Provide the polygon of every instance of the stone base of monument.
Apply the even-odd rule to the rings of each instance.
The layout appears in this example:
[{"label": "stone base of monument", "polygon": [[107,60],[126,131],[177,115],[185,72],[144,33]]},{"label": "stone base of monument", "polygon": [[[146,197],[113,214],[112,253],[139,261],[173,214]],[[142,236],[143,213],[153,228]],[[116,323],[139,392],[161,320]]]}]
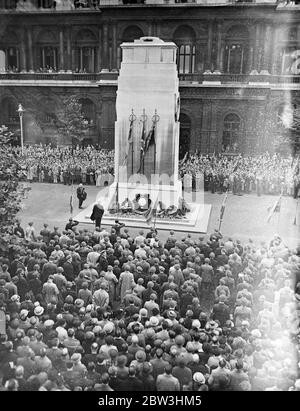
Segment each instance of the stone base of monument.
[{"label": "stone base of monument", "polygon": [[[181,181],[176,181],[174,185],[154,184],[134,184],[119,182],[118,185],[118,192],[119,204],[121,204],[127,197],[130,201],[134,200],[137,194],[143,195],[148,193],[153,204],[157,199],[163,203],[166,208],[175,204],[178,204],[178,200],[182,195],[182,185]],[[111,201],[115,196],[117,186],[115,182],[110,186],[108,195]],[[106,210],[108,207],[108,203],[107,205]]]},{"label": "stone base of monument", "polygon": [[[211,204],[204,204],[188,203],[191,209],[191,211],[187,213],[185,217],[181,218],[156,218],[155,225],[158,230],[164,230],[168,231],[170,230],[191,233],[205,233],[207,232],[211,209]],[[106,226],[112,226],[116,218],[121,222],[125,223],[126,227],[133,228],[150,228],[153,224],[153,222],[148,224],[144,216],[139,215],[137,216],[126,216],[126,214],[116,216],[116,215],[105,212],[102,219],[101,225]],[[90,219],[90,217],[94,203],[92,203],[73,218],[83,224],[95,225]],[[105,209],[105,198],[102,203]]]}]

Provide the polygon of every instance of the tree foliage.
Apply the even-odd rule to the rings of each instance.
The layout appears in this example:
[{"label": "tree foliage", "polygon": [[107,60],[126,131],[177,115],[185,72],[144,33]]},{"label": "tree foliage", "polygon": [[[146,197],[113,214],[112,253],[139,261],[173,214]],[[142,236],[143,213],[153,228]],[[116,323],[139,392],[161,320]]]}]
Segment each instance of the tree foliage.
[{"label": "tree foliage", "polygon": [[63,137],[65,141],[74,144],[80,142],[84,139],[86,134],[88,130],[88,121],[84,117],[81,104],[76,96],[64,97],[63,102],[62,109],[57,111],[57,126],[59,134]]},{"label": "tree foliage", "polygon": [[16,221],[16,215],[22,208],[22,200],[29,189],[23,184],[19,182],[25,174],[20,167],[18,160],[9,148],[9,145],[14,135],[4,126],[0,126],[0,156],[1,160],[0,167],[0,251],[3,252],[7,251],[9,244],[13,243],[15,239],[11,235],[13,226]]}]

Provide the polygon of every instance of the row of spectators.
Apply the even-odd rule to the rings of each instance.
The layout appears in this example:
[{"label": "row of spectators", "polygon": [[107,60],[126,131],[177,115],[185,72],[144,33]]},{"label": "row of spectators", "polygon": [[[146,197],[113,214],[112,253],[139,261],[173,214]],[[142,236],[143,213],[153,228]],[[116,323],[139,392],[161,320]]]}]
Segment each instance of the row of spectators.
[{"label": "row of spectators", "polygon": [[81,149],[78,145],[75,149],[67,146],[61,147],[53,147],[50,145],[35,145],[25,147],[22,154],[20,147],[15,147],[11,146],[12,153],[18,158],[19,166],[24,172],[24,176],[29,181],[70,184],[70,182],[88,184],[97,184],[103,174],[113,174],[113,166],[114,152],[106,150],[100,150],[90,146]]},{"label": "row of spectators", "polygon": [[191,155],[181,164],[180,171],[181,176],[190,175],[196,180],[198,176],[204,175],[204,186],[206,190],[211,190],[212,193],[217,192],[223,192],[229,190],[236,194],[248,193],[256,191],[258,195],[263,194],[275,194],[294,195],[295,187],[300,182],[298,161],[291,157],[283,157],[277,154],[271,156],[268,152],[258,156],[243,156],[239,155],[235,156],[225,155],[213,156],[198,154]]},{"label": "row of spectators", "polygon": [[[224,192],[229,190],[236,194],[255,192],[259,195],[264,194],[280,194],[297,196],[300,180],[298,160],[294,160],[290,157],[282,157],[276,154],[272,156],[267,153],[257,156],[203,155],[194,154],[180,162],[179,171],[185,185],[189,185],[197,189],[201,189],[204,183],[204,189],[213,192]],[[24,175],[29,181],[71,184],[71,182],[77,183],[103,185],[104,180],[101,176],[114,175],[114,151],[100,150],[91,146],[84,148],[59,147],[54,148],[49,145],[32,145],[24,148],[23,155],[19,147],[11,147],[11,151],[18,158],[20,166],[24,170]],[[190,176],[186,180],[184,176]]]},{"label": "row of spectators", "polygon": [[9,391],[194,391],[275,391],[300,390],[300,378],[298,364],[300,280],[300,251],[288,249],[277,234],[270,242],[256,244],[251,240],[244,244],[237,239],[225,238],[217,231],[207,238],[188,235],[180,238],[171,231],[164,243],[155,229],[133,236],[127,228],[121,228],[117,221],[109,230],[97,228],[94,232],[80,228],[71,220],[62,232],[56,227],[51,231],[46,223],[38,234],[31,222],[24,230],[18,223],[11,237],[11,249],[0,261],[0,306],[6,321],[6,326],[0,321],[0,357],[1,389]]}]

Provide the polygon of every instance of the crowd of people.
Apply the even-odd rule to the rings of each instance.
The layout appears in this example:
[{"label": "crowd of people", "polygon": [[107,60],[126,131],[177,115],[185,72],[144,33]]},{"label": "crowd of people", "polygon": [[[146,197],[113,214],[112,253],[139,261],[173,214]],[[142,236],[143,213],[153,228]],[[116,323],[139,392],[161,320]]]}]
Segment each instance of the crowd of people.
[{"label": "crowd of people", "polygon": [[24,171],[24,178],[31,182],[36,182],[59,183],[70,185],[72,182],[76,184],[82,183],[85,184],[103,185],[101,178],[102,175],[108,175],[113,173],[114,152],[89,146],[85,148],[78,147],[74,148],[68,146],[58,147],[53,147],[50,145],[41,145],[24,146],[23,153],[19,146],[10,146],[11,153],[18,159],[19,167]]},{"label": "crowd of people", "polygon": [[223,192],[230,190],[234,194],[247,194],[251,192],[257,192],[258,195],[265,194],[272,194],[295,195],[295,186],[298,186],[300,179],[298,161],[291,157],[283,157],[277,154],[272,155],[265,153],[257,156],[244,156],[238,155],[234,156],[226,155],[212,155],[194,154],[189,156],[189,158],[182,162],[180,169],[181,176],[187,175],[192,175],[195,181],[199,175],[204,175],[204,189],[213,192]]},{"label": "crowd of people", "polygon": [[[299,161],[292,158],[265,153],[257,156],[233,156],[221,154],[217,155],[192,154],[180,162],[179,169],[180,176],[185,184],[184,176],[190,176],[189,183],[196,189],[201,189],[203,184],[205,190],[213,193],[229,191],[239,195],[255,192],[259,195],[264,194],[282,194],[296,197],[300,184]],[[50,145],[40,145],[25,146],[22,155],[20,147],[10,147],[11,152],[16,156],[27,180],[31,182],[44,182],[70,184],[75,183],[103,185],[104,180],[107,181],[107,177],[103,179],[103,175],[110,176],[112,181],[114,173],[114,152],[90,146],[84,148],[58,147],[54,148]]]},{"label": "crowd of people", "polygon": [[31,222],[24,230],[19,222],[12,232],[12,244],[8,252],[0,257],[0,308],[4,313],[4,320],[0,314],[0,389],[8,391],[281,391],[300,391],[299,354],[300,250],[289,250],[277,234],[270,242],[255,244],[251,239],[243,245],[238,239],[226,238],[217,230],[208,237],[177,236],[172,230],[164,242],[154,227],[135,236],[117,222],[110,228],[82,229],[71,218],[62,232],[56,227],[50,229],[46,223],[39,233]]}]

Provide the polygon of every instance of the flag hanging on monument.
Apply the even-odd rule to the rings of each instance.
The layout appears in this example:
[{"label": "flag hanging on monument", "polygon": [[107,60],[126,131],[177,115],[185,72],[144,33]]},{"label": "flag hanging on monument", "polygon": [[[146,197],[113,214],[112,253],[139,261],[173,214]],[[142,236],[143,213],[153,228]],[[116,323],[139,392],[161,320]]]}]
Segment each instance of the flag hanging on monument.
[{"label": "flag hanging on monument", "polygon": [[133,143],[133,120],[131,120],[130,123],[130,125],[128,137],[128,143],[129,145]]},{"label": "flag hanging on monument", "polygon": [[131,120],[130,123],[129,131],[128,136],[128,146],[125,155],[123,163],[123,167],[124,166],[126,165],[129,154],[130,149],[130,145],[133,144],[133,120]]},{"label": "flag hanging on monument", "polygon": [[140,156],[140,166],[138,172],[139,174],[142,170],[144,165],[145,145],[146,139],[145,122],[143,122],[142,134],[141,139]]},{"label": "flag hanging on monument", "polygon": [[280,212],[281,210],[281,203],[282,193],[276,200],[271,208],[268,209],[268,211],[270,210],[269,214],[267,218],[267,221],[268,223],[275,212]]},{"label": "flag hanging on monument", "polygon": [[152,126],[146,138],[145,142],[144,153],[144,157],[150,147],[156,143],[155,140],[155,130],[156,126],[154,122],[153,122]]}]

